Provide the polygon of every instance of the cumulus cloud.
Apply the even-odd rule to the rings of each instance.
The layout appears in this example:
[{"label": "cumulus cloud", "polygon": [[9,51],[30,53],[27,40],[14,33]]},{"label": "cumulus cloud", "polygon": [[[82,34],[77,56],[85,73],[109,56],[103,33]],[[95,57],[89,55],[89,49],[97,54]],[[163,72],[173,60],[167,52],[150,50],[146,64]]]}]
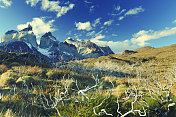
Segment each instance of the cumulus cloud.
[{"label": "cumulus cloud", "polygon": [[70,3],[70,2],[65,3],[63,7],[63,4],[62,6],[59,0],[57,1],[42,0],[26,0],[26,3],[31,5],[31,7],[37,6],[35,5],[39,2],[41,2],[41,9],[45,11],[52,12],[56,12],[58,18],[64,15],[69,11],[73,9],[75,5]]},{"label": "cumulus cloud", "polygon": [[110,26],[113,22],[113,20],[109,20],[109,21],[104,22],[104,25],[106,25]]},{"label": "cumulus cloud", "polygon": [[84,23],[81,22],[75,23],[77,28],[77,30],[85,30],[89,31],[92,30],[92,27],[90,22],[89,21]]},{"label": "cumulus cloud", "polygon": [[103,46],[103,44],[104,46],[106,42],[104,41],[99,40],[105,38],[105,35],[101,35],[101,34],[89,40],[91,41],[98,44],[99,45]]},{"label": "cumulus cloud", "polygon": [[146,46],[144,45],[149,44],[147,41],[155,39],[157,39],[168,36],[176,34],[176,27],[169,29],[168,28],[164,30],[160,31],[147,30],[149,31],[142,30],[135,34],[134,34],[132,39],[131,40],[132,43],[135,44],[139,45],[140,46]]},{"label": "cumulus cloud", "polygon": [[120,54],[121,53],[125,50],[127,49],[132,50],[138,47],[136,46],[138,45],[132,45],[130,41],[131,40],[117,41],[104,41],[100,40],[105,38],[105,35],[101,35],[100,33],[100,35],[89,40],[95,43],[100,46],[105,46],[106,45],[110,47],[116,54]]},{"label": "cumulus cloud", "polygon": [[65,6],[61,7],[60,12],[58,12],[57,17],[62,17],[60,16],[64,15],[70,10],[74,8],[74,4],[69,4],[68,8],[67,6]]},{"label": "cumulus cloud", "polygon": [[[100,34],[95,37],[91,39],[90,40],[98,45],[102,46],[107,45],[117,54],[121,53],[125,50],[127,49],[129,50],[133,50],[140,47],[146,46],[146,44],[151,44],[148,41],[155,39],[159,39],[163,37],[174,35],[176,34],[176,27],[172,27],[174,28],[166,28],[163,30],[158,31],[148,30],[149,31],[142,30],[132,35],[132,38],[128,40],[120,41],[108,41],[100,40],[106,38],[105,35]],[[118,36],[113,34],[112,36]]]},{"label": "cumulus cloud", "polygon": [[12,1],[8,0],[0,0],[0,8],[6,8],[11,6],[12,5]]},{"label": "cumulus cloud", "polygon": [[46,23],[46,18],[42,17],[44,18],[33,18],[33,21],[29,22],[28,22],[25,24],[21,24],[16,27],[20,30],[21,30],[29,26],[27,25],[29,24],[33,27],[33,31],[34,33],[37,37],[41,34],[43,34],[47,32],[52,32],[56,30],[53,26],[54,26],[53,23],[55,20],[51,20],[47,22]]},{"label": "cumulus cloud", "polygon": [[107,44],[114,52],[114,53],[119,54],[123,52],[125,50],[133,50],[137,48],[138,48],[138,46],[133,44],[131,44],[130,40],[125,40],[123,41],[108,41]]},{"label": "cumulus cloud", "polygon": [[61,3],[58,1],[52,1],[46,0],[42,0],[42,7],[41,5],[42,10],[53,12],[57,12],[57,17],[61,17],[61,16],[66,14],[69,10],[73,9],[75,5],[73,4],[68,4],[68,6],[62,6],[58,5]]},{"label": "cumulus cloud", "polygon": [[[126,16],[131,15],[136,15],[140,13],[140,12],[144,12],[144,8],[143,10],[142,6],[141,6],[134,8],[127,11],[124,15],[119,17],[119,20],[123,20]],[[126,11],[126,9],[123,9],[119,14],[119,15]],[[123,12],[122,13],[122,11],[123,11]]]},{"label": "cumulus cloud", "polygon": [[31,7],[37,6],[35,5],[40,1],[42,0],[26,0],[26,4],[29,5],[31,5]]}]

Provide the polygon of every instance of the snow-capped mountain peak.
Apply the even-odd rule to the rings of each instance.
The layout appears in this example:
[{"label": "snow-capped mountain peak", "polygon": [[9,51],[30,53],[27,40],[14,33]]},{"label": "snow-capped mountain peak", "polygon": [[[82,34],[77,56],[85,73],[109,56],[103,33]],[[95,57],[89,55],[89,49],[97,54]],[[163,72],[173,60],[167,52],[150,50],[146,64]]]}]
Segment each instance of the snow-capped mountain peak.
[{"label": "snow-capped mountain peak", "polygon": [[113,54],[113,51],[108,47],[110,46],[105,47],[101,47],[90,41],[91,40],[86,41],[78,39],[73,39],[69,37],[63,42],[58,41],[52,34],[51,32],[48,32],[43,35],[40,39],[40,44],[38,45],[36,41],[36,37],[32,30],[32,26],[30,25],[28,25],[28,27],[23,29],[20,31],[11,30],[6,32],[4,36],[2,36],[2,43],[0,44],[0,48],[1,50],[5,50],[13,52],[28,52],[37,55],[41,57],[47,58],[52,61],[59,61],[64,59],[66,61],[74,59],[95,58],[102,56],[107,56],[105,55]]}]

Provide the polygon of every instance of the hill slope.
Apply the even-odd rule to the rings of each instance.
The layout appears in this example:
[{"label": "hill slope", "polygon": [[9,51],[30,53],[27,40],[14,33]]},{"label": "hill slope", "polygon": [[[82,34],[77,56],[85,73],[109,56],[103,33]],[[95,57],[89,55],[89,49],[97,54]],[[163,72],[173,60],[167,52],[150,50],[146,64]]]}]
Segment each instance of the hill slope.
[{"label": "hill slope", "polygon": [[90,64],[94,64],[95,66],[104,61],[106,61],[104,62],[110,61],[114,63],[126,64],[134,64],[138,63],[140,64],[149,61],[154,60],[158,62],[166,62],[162,64],[167,64],[176,62],[176,44],[172,45],[163,47],[157,48],[150,47],[148,46],[133,50],[126,50],[121,54],[113,54],[106,56],[102,56],[98,58],[86,59],[85,58],[82,62],[86,64],[86,65]]}]

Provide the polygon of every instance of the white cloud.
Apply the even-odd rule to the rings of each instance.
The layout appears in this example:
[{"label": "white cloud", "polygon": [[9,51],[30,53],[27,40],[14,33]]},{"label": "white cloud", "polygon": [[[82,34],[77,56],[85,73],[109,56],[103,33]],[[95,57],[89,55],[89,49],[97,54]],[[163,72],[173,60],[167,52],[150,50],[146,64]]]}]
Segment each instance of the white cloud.
[{"label": "white cloud", "polygon": [[116,34],[112,34],[112,36],[117,37],[115,36],[119,36]]},{"label": "white cloud", "polygon": [[162,30],[163,31],[156,31],[150,30],[148,31],[142,30],[135,34],[134,34],[132,39],[131,40],[132,43],[135,44],[139,45],[140,46],[146,46],[144,45],[149,44],[147,41],[155,39],[158,39],[163,37],[170,36],[176,34],[176,27],[174,27],[174,28]]},{"label": "white cloud", "polygon": [[93,3],[86,0],[84,0],[85,3],[89,4]]},{"label": "white cloud", "polygon": [[109,21],[104,22],[104,25],[106,25],[110,26],[113,22],[113,20],[109,20]]},{"label": "white cloud", "polygon": [[89,12],[94,12],[95,6],[91,6],[89,10]]},{"label": "white cloud", "polygon": [[8,0],[0,0],[0,8],[6,8],[11,6],[12,5],[12,1]]},{"label": "white cloud", "polygon": [[66,14],[69,10],[73,9],[75,5],[73,4],[69,4],[68,8],[67,6],[65,6],[61,7],[61,9],[59,13],[58,11],[57,17],[61,17],[61,16]]},{"label": "white cloud", "polygon": [[94,27],[95,27],[99,24],[101,24],[100,19],[101,21],[101,18],[97,18],[92,25]]},{"label": "white cloud", "polygon": [[[144,8],[143,10],[142,6],[141,6],[134,8],[127,11],[124,15],[119,17],[119,20],[123,20],[126,16],[131,15],[136,15],[140,13],[140,12],[144,12]],[[124,9],[117,15],[120,15],[127,10],[125,9]]]},{"label": "white cloud", "polygon": [[90,40],[90,41],[95,43],[101,46],[105,45],[106,42],[104,41],[99,40],[105,38],[105,35],[101,35],[100,33],[100,35],[95,37],[91,39]]},{"label": "white cloud", "polygon": [[176,23],[176,20],[175,20],[171,23]]},{"label": "white cloud", "polygon": [[100,33],[100,35],[94,38],[93,38],[89,40],[95,43],[100,46],[102,46],[106,45],[110,47],[113,51],[114,52],[117,54],[119,54],[123,52],[123,51],[127,49],[132,50],[138,47],[136,46],[138,45],[132,45],[130,41],[131,40],[117,41],[102,41],[101,39],[105,38],[105,35],[101,35]]},{"label": "white cloud", "polygon": [[75,5],[70,3],[71,2],[66,2],[63,7],[63,5],[59,5],[61,4],[59,0],[55,1],[43,0],[26,0],[26,3],[31,5],[31,7],[37,6],[35,5],[39,2],[41,2],[41,10],[47,11],[50,12],[56,12],[58,18],[59,17],[60,17],[64,15],[69,11],[73,9]]},{"label": "white cloud", "polygon": [[29,5],[30,3],[31,7],[37,6],[35,5],[40,1],[42,0],[26,0],[26,4]]},{"label": "white cloud", "polygon": [[121,8],[122,7],[119,6],[115,7],[115,10],[119,11]]},{"label": "white cloud", "polygon": [[51,20],[47,22],[46,23],[46,18],[42,17],[44,18],[33,18],[33,21],[29,22],[28,22],[25,24],[21,24],[16,27],[20,30],[21,30],[27,27],[29,23],[33,28],[33,31],[34,33],[37,37],[41,34],[43,34],[47,32],[52,32],[56,30],[57,29],[53,28],[53,22],[56,20]]},{"label": "white cloud", "polygon": [[125,16],[129,15],[133,15],[137,14],[141,12],[144,12],[144,10],[141,6],[136,8],[131,9],[125,13]]},{"label": "white cloud", "polygon": [[133,35],[133,37],[131,39],[122,41],[102,41],[101,39],[105,38],[105,36],[100,34],[96,36],[97,37],[91,39],[92,42],[96,43],[96,44],[101,46],[106,45],[107,45],[117,54],[122,53],[123,51],[128,49],[129,50],[133,50],[140,47],[145,46],[147,45],[145,44],[150,44],[147,41],[155,39],[159,39],[163,37],[174,35],[176,34],[176,27],[172,28],[166,28],[163,30],[159,31],[147,30],[149,31],[142,30]]},{"label": "white cloud", "polygon": [[89,22],[81,23],[82,22],[75,23],[77,28],[77,30],[85,30],[89,31],[92,30],[92,27],[90,22],[88,21]]},{"label": "white cloud", "polygon": [[122,20],[126,17],[122,16],[118,18],[120,19],[118,20]]},{"label": "white cloud", "polygon": [[85,35],[88,36],[93,36],[95,33],[95,31],[91,31],[93,32],[89,32]]},{"label": "white cloud", "polygon": [[58,5],[61,3],[58,1],[52,1],[46,0],[42,0],[42,4],[41,9],[47,11],[53,12],[57,12],[57,17],[61,17],[61,16],[66,14],[69,10],[73,9],[75,5],[73,4],[68,4],[68,6],[62,6]]},{"label": "white cloud", "polygon": [[125,40],[123,41],[108,41],[107,44],[114,52],[114,53],[119,54],[123,52],[125,50],[133,50],[139,47],[136,45],[131,44],[130,40]]},{"label": "white cloud", "polygon": [[120,15],[126,11],[126,9],[122,9],[120,13],[117,14]]},{"label": "white cloud", "polygon": [[[114,13],[110,15],[115,16],[116,16],[120,15],[126,11],[126,9],[122,9],[119,13],[115,13],[114,15]],[[118,10],[117,9],[117,11],[118,11]]]}]

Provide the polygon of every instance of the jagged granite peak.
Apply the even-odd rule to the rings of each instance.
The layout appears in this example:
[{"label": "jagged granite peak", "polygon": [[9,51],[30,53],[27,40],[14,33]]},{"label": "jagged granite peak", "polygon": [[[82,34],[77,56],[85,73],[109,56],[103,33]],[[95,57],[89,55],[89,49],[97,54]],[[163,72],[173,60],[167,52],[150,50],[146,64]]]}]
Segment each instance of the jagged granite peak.
[{"label": "jagged granite peak", "polygon": [[[53,36],[54,37],[51,32],[49,32],[45,33],[42,37],[46,37]],[[56,38],[55,39],[56,41]]]},{"label": "jagged granite peak", "polygon": [[105,55],[106,56],[110,54],[115,54],[111,49],[109,46],[100,46],[100,47]]},{"label": "jagged granite peak", "polygon": [[28,26],[28,27],[21,30],[20,32],[25,31],[32,31],[32,27],[29,23]]},{"label": "jagged granite peak", "polygon": [[19,31],[13,30],[9,30],[11,31],[8,31],[4,34],[7,35],[17,33]]},{"label": "jagged granite peak", "polygon": [[70,47],[74,47],[75,46],[76,48],[80,48],[79,47],[84,45],[86,43],[83,41],[81,41],[77,39],[73,39],[70,37],[69,37],[63,42],[66,44],[70,46]]},{"label": "jagged granite peak", "polygon": [[8,31],[5,33],[6,34],[2,36],[1,41],[3,43],[7,43],[17,41],[22,41],[26,42],[26,43],[31,45],[32,46],[36,47],[38,46],[36,41],[36,37],[32,30],[32,26],[30,25],[27,26],[29,27],[22,29],[24,30],[18,31],[20,32],[13,30]]},{"label": "jagged granite peak", "polygon": [[32,30],[32,26],[29,24],[27,28],[25,28],[20,31],[11,30],[6,32],[4,36],[3,36],[1,40],[2,42],[0,45],[0,49],[3,50],[20,53],[21,52],[28,52],[36,55],[39,56],[49,58],[47,59],[53,62],[55,62],[65,59],[63,60],[67,61],[75,59],[94,58],[111,54],[113,54],[112,50],[108,47],[101,47],[90,41],[77,39],[68,38],[63,42],[61,42],[57,41],[55,37],[53,36],[51,32],[48,32],[46,33],[40,38],[40,42],[39,47],[36,41],[36,37]]},{"label": "jagged granite peak", "polygon": [[101,47],[97,45],[89,40],[88,41],[76,39],[68,38],[64,41],[64,45],[65,44],[70,47],[75,47],[80,55],[81,55],[85,58],[94,57],[96,58],[101,56],[105,56],[110,54],[114,54],[112,50],[107,46],[108,47]]},{"label": "jagged granite peak", "polygon": [[46,48],[53,47],[51,46],[55,45],[55,43],[59,43],[59,40],[58,42],[54,36],[53,36],[51,32],[48,32],[44,34],[40,39],[40,43],[39,47],[44,49]]}]

